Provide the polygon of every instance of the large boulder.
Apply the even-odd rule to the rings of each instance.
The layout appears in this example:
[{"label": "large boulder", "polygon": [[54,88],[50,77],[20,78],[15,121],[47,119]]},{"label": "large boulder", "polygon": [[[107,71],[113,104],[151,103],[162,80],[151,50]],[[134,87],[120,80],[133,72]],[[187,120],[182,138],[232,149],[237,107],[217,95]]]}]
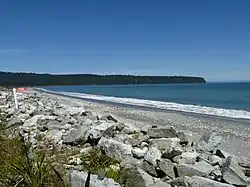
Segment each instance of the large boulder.
[{"label": "large boulder", "polygon": [[115,125],[116,124],[112,123],[103,122],[103,123],[96,125],[91,126],[89,132],[91,140],[92,139],[96,139],[94,140],[98,139],[102,137],[104,132],[109,128]]},{"label": "large boulder", "polygon": [[181,155],[180,154],[176,160],[176,162],[180,164],[181,163],[189,164],[193,164],[195,163],[197,158],[200,154],[196,152],[183,152]]},{"label": "large boulder", "polygon": [[176,131],[172,128],[169,128],[161,127],[159,128],[152,128],[148,129],[148,134],[150,138],[172,138],[177,137],[177,135]]},{"label": "large boulder", "polygon": [[155,177],[159,176],[158,175],[156,171],[156,169],[154,165],[150,164],[146,161],[143,161],[142,166],[141,168],[146,172],[152,176]]},{"label": "large boulder", "polygon": [[67,107],[66,109],[66,113],[70,115],[71,116],[81,115],[85,110],[83,107]]},{"label": "large boulder", "polygon": [[180,140],[180,144],[183,145],[188,145],[189,141],[187,135],[186,134],[182,132],[178,132],[177,135],[177,136]]},{"label": "large boulder", "polygon": [[196,148],[198,151],[202,151],[203,153],[203,151],[207,152],[214,151],[221,143],[223,139],[222,136],[219,135],[214,132],[210,133],[207,133],[202,136],[197,144]]},{"label": "large boulder", "polygon": [[132,157],[132,147],[131,145],[127,145],[125,144],[112,139],[108,139],[104,137],[103,137],[99,140],[98,145],[104,152],[105,152],[107,156],[111,157],[119,161],[123,161],[121,160],[125,159],[129,157]]},{"label": "large boulder", "polygon": [[49,131],[46,137],[49,139],[52,139],[55,143],[59,143],[57,142],[61,141],[62,137],[62,131],[58,130],[51,130],[53,131]]},{"label": "large boulder", "polygon": [[247,186],[247,179],[242,169],[239,165],[236,159],[230,156],[229,156],[224,164],[222,168],[222,176],[223,180],[230,184],[238,186]]},{"label": "large boulder", "polygon": [[[87,181],[88,173],[84,172],[81,172],[73,170],[70,174],[70,179],[69,184],[70,182],[70,187],[85,187],[86,181]],[[105,178],[103,180],[99,180],[97,175],[95,175],[91,174],[90,177],[89,186],[92,187],[120,187],[120,184],[116,183],[113,179]]]},{"label": "large boulder", "polygon": [[178,174],[178,176],[206,176],[210,174],[214,169],[211,165],[206,162],[202,161],[201,162],[197,162],[194,164],[180,164],[176,165],[177,170]]},{"label": "large boulder", "polygon": [[184,181],[187,187],[233,187],[233,185],[228,185],[230,184],[221,183],[207,178],[196,176],[192,176],[194,177],[184,177]]},{"label": "large boulder", "polygon": [[138,159],[143,158],[144,158],[144,157],[146,154],[148,150],[148,148],[146,147],[142,148],[144,149],[137,148],[133,148],[132,153],[135,158],[140,158]]},{"label": "large boulder", "polygon": [[157,166],[157,160],[160,160],[162,155],[160,150],[159,150],[155,147],[150,147],[147,152],[144,158],[146,161],[155,166]]},{"label": "large boulder", "polygon": [[128,134],[132,134],[140,132],[140,130],[136,127],[133,125],[129,124],[125,124],[124,128],[122,130],[123,133]]},{"label": "large boulder", "polygon": [[113,115],[109,114],[104,114],[102,115],[98,115],[98,119],[101,120],[109,121],[118,122],[118,121]]},{"label": "large boulder", "polygon": [[223,150],[217,149],[216,151],[216,155],[220,157],[221,158],[229,158],[227,157],[231,156],[233,155]]},{"label": "large boulder", "polygon": [[172,187],[168,184],[163,182],[159,179],[155,178],[151,176],[141,169],[133,166],[132,167],[124,168],[122,171],[122,175],[123,173],[121,180],[122,184],[124,184],[124,187]]},{"label": "large boulder", "polygon": [[210,160],[211,165],[214,165],[212,166],[217,165],[222,166],[223,162],[223,159],[216,155],[212,155],[208,157],[209,162]]},{"label": "large boulder", "polygon": [[167,159],[162,159],[158,161],[158,166],[161,171],[166,175],[172,179],[175,178],[174,167],[173,163],[169,160]]},{"label": "large boulder", "polygon": [[87,126],[82,125],[80,126],[79,127],[70,129],[67,133],[63,138],[63,142],[67,144],[75,144],[84,143],[88,140],[89,134],[89,127]]},{"label": "large boulder", "polygon": [[162,157],[164,158],[171,159],[178,155],[182,154],[182,149],[179,143],[180,143],[180,139],[178,138],[161,138],[157,139],[153,139],[150,143],[149,146],[151,147],[155,147],[159,149],[162,153]]},{"label": "large boulder", "polygon": [[36,126],[37,125],[37,121],[40,119],[46,120],[44,119],[52,120],[55,118],[43,115],[36,115],[32,117],[24,122],[23,126]]}]

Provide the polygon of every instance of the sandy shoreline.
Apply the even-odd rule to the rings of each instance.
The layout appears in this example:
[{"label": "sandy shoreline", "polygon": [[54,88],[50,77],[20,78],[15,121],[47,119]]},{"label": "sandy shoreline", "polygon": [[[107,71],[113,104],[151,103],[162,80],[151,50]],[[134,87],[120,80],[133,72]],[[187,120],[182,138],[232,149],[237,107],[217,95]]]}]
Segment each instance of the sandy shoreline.
[{"label": "sandy shoreline", "polygon": [[43,93],[56,100],[64,100],[65,103],[69,102],[78,104],[80,103],[88,109],[97,113],[101,112],[110,113],[118,117],[120,122],[130,123],[140,127],[153,126],[151,125],[166,126],[172,126],[177,130],[183,131],[190,135],[194,139],[198,139],[203,133],[215,131],[223,136],[224,140],[220,147],[225,150],[235,155],[239,155],[250,158],[250,125],[249,120],[235,119],[219,118],[221,117],[199,115],[165,110],[156,110],[147,108],[130,106],[105,102],[93,101],[87,100],[80,98],[76,98],[64,96],[60,96],[55,94],[47,93]]}]

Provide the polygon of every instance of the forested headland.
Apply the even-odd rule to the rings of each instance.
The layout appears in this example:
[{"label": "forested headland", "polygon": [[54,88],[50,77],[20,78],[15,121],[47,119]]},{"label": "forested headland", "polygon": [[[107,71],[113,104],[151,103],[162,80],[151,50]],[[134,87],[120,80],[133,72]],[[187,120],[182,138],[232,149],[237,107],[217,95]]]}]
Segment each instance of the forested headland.
[{"label": "forested headland", "polygon": [[106,75],[84,74],[73,74],[57,75],[47,74],[25,73],[1,72],[0,73],[0,85],[9,87],[14,86],[37,86],[60,85],[113,85],[136,84],[160,84],[183,83],[204,83],[206,82],[204,78],[200,77],[175,76],[145,76],[123,75]]}]

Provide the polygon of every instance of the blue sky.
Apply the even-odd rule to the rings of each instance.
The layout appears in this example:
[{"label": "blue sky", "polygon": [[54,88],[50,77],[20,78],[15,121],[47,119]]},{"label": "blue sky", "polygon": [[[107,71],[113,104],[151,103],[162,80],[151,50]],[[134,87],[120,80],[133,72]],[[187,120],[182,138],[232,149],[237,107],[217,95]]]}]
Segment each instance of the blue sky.
[{"label": "blue sky", "polygon": [[0,71],[13,71],[57,73],[82,73],[156,75],[186,75],[203,76],[209,81],[229,81],[250,80],[250,0],[237,1],[233,0],[212,0],[208,1],[194,0],[178,0],[174,1],[162,0],[128,0],[124,1],[112,0],[42,0],[38,1],[30,0],[8,0],[0,2]]}]

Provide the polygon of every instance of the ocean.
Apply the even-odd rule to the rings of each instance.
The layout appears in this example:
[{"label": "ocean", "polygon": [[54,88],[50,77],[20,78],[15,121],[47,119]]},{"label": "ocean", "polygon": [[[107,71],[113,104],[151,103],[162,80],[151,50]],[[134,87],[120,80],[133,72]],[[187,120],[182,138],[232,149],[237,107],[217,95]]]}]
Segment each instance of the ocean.
[{"label": "ocean", "polygon": [[153,108],[163,109],[186,112],[219,116],[233,118],[250,119],[250,83],[208,83],[204,84],[178,84],[144,85],[109,85],[101,86],[97,85],[85,86],[48,86],[42,88],[48,91],[70,96],[94,100],[125,104]]}]

